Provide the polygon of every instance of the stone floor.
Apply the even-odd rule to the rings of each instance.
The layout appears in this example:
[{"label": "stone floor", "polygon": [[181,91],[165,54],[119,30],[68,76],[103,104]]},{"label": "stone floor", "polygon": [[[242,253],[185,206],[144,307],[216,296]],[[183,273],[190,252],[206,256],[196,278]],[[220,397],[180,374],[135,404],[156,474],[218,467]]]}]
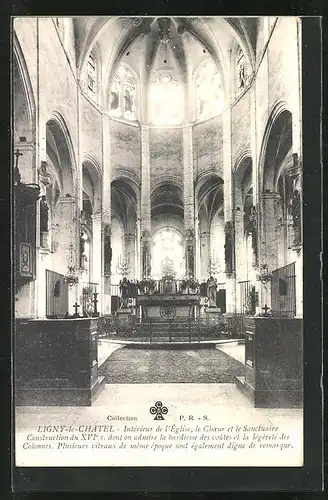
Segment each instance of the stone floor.
[{"label": "stone floor", "polygon": [[116,343],[109,341],[103,340],[99,340],[98,343],[98,367],[99,367],[109,358],[112,353],[121,348],[124,347],[124,343]]},{"label": "stone floor", "polygon": [[100,368],[99,375],[105,377],[105,383],[118,384],[134,383],[138,384],[157,383],[235,383],[235,376],[244,376],[244,365],[224,352],[216,349],[214,345],[208,344],[196,345],[192,347],[173,344],[169,347],[149,345],[145,346],[127,345],[123,348],[113,352]]},{"label": "stone floor", "polygon": [[[301,466],[303,462],[303,413],[301,409],[276,409],[254,408],[248,400],[237,388],[234,383],[217,383],[156,383],[140,384],[136,383],[106,384],[91,407],[15,407],[15,447],[16,465],[24,467],[107,466],[287,466]],[[50,426],[71,426],[78,430],[80,426],[114,425],[114,432],[122,433],[124,425],[132,418],[136,420],[136,426],[147,427],[161,425],[188,425],[190,419],[202,426],[206,416],[206,423],[215,426],[240,426],[240,430],[245,426],[277,426],[280,433],[285,433],[292,447],[283,451],[269,449],[258,444],[256,450],[235,451],[231,449],[217,450],[180,451],[172,453],[168,451],[132,451],[116,446],[115,451],[99,449],[97,443],[93,446],[93,435],[90,429],[89,446],[87,450],[74,449],[74,444],[64,449],[56,449],[57,442],[49,449],[38,449],[44,434],[55,432]],[[211,355],[216,352],[220,359],[230,358],[233,363],[228,363],[231,368],[243,366],[244,346],[232,342],[211,347]],[[124,344],[102,341],[99,344],[99,357],[100,371],[106,364],[106,360],[124,353]],[[155,423],[149,409],[157,401],[161,401],[169,409],[164,422]],[[189,359],[197,359],[203,364],[202,358],[198,359],[200,353],[205,354],[208,349],[199,349],[198,353],[190,354]],[[96,437],[101,442],[111,437],[106,434],[106,438]],[[243,434],[239,433],[239,442],[243,441]],[[73,443],[71,436],[65,443]],[[173,368],[172,362],[168,367],[169,371]],[[136,357],[141,350],[135,349]]]},{"label": "stone floor", "polygon": [[226,343],[216,344],[215,348],[225,353],[234,359],[238,361],[243,364],[245,363],[245,343],[241,344],[237,342],[234,342],[230,343]]},{"label": "stone floor", "polygon": [[[215,341],[211,341],[209,345],[215,345],[217,350],[218,349],[232,357],[234,359],[244,364],[245,356],[245,345],[233,340],[226,340],[224,341],[220,340]],[[123,347],[126,345],[130,345],[139,344],[138,342],[128,341],[115,341],[106,339],[102,339],[98,341],[98,366],[100,366],[107,360],[110,355],[118,349]],[[209,342],[205,341],[195,342],[196,345],[201,344],[209,344]],[[190,345],[188,341],[185,345]]]}]

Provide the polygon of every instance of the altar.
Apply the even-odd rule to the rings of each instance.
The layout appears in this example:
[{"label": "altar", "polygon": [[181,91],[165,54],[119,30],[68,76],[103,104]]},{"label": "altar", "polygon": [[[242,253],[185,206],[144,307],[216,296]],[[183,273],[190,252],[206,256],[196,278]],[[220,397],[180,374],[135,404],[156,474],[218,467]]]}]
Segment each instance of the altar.
[{"label": "altar", "polygon": [[148,318],[153,319],[161,319],[159,318],[168,319],[185,319],[198,317],[200,305],[200,298],[198,294],[183,294],[179,295],[175,294],[157,294],[155,295],[138,295],[136,298],[136,302],[138,318],[141,320]]}]

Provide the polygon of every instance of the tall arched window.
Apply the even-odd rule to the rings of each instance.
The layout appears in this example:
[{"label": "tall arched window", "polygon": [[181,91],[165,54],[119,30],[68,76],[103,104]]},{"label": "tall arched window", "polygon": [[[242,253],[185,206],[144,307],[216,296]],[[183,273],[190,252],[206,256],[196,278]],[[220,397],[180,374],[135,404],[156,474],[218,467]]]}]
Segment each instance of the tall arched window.
[{"label": "tall arched window", "polygon": [[94,101],[96,101],[97,93],[96,94],[97,86],[97,71],[96,62],[94,57],[91,53],[88,58],[87,69],[87,88],[88,96]]},{"label": "tall arched window", "polygon": [[224,104],[222,83],[220,75],[213,61],[209,61],[201,66],[200,70],[198,70],[195,83],[196,89],[195,88],[196,104],[196,119],[208,118],[217,114],[222,110]]},{"label": "tall arched window", "polygon": [[182,102],[182,96],[181,87],[178,81],[174,80],[171,75],[165,74],[158,77],[153,83],[151,89],[151,108],[150,106],[151,114],[151,121],[155,124],[176,124],[181,122],[182,116],[182,110],[181,106]]},{"label": "tall arched window", "polygon": [[164,276],[170,275],[179,278],[183,277],[185,268],[184,261],[184,248],[182,239],[180,233],[168,227],[160,230],[153,236],[152,259],[152,273],[155,279],[160,279]]},{"label": "tall arched window", "polygon": [[136,102],[136,84],[132,73],[127,67],[121,67],[113,79],[110,92],[109,101],[109,108],[112,115],[121,117],[133,121],[137,119]]}]

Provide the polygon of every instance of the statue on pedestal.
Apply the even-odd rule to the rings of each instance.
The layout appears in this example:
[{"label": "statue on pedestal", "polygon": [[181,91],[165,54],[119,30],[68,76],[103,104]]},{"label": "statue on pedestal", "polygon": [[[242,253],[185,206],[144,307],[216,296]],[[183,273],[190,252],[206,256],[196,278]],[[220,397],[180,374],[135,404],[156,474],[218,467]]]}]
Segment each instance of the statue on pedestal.
[{"label": "statue on pedestal", "polygon": [[41,196],[40,207],[40,232],[48,232],[49,228],[48,229],[49,213],[49,207],[46,200],[46,196],[42,195],[44,196]]},{"label": "statue on pedestal", "polygon": [[227,221],[225,227],[225,247],[224,245],[225,253],[225,270],[226,274],[231,274],[233,271],[233,232],[232,221]]},{"label": "statue on pedestal", "polygon": [[193,277],[195,272],[194,259],[194,232],[192,228],[190,228],[186,230],[185,239],[186,237],[186,275],[189,277]]},{"label": "statue on pedestal", "polygon": [[130,293],[130,283],[125,276],[120,282],[119,285],[121,297],[121,301],[120,308],[122,309],[126,309],[128,306],[128,302]]},{"label": "statue on pedestal", "polygon": [[149,246],[150,233],[148,230],[144,230],[142,233],[141,239],[142,243],[142,276],[145,278],[149,277],[151,272],[150,253],[150,244]]},{"label": "statue on pedestal", "polygon": [[245,87],[245,67],[243,61],[241,61],[238,66],[238,86],[241,90],[242,89]]},{"label": "statue on pedestal", "polygon": [[216,297],[217,287],[217,283],[216,279],[212,276],[210,276],[210,277],[207,281],[207,294],[209,301],[209,307],[216,307]]},{"label": "statue on pedestal", "polygon": [[296,245],[300,244],[301,240],[301,203],[299,190],[295,189],[293,195],[291,205],[292,216],[293,220],[294,238],[294,245]]},{"label": "statue on pedestal", "polygon": [[110,274],[111,272],[112,251],[111,244],[111,229],[109,224],[106,224],[104,228],[104,266],[105,274]]}]

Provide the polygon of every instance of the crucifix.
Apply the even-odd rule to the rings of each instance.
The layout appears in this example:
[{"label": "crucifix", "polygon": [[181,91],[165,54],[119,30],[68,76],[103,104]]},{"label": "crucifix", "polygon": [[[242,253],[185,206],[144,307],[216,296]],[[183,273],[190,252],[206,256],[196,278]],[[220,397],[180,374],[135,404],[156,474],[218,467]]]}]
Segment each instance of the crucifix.
[{"label": "crucifix", "polygon": [[99,294],[98,292],[94,292],[93,295],[93,307],[94,305],[93,316],[95,317],[99,316],[99,314],[97,310],[97,305],[98,301],[97,297]]},{"label": "crucifix", "polygon": [[267,305],[266,303],[264,307],[262,307],[262,310],[264,310],[264,316],[268,316],[268,310],[270,310],[270,309]]},{"label": "crucifix", "polygon": [[80,306],[76,301],[75,304],[73,306],[74,310],[75,308],[75,312],[73,316],[74,317],[80,317],[79,313],[78,312],[78,308],[80,308]]},{"label": "crucifix", "polygon": [[14,180],[15,184],[19,184],[20,182],[21,176],[18,167],[18,161],[20,156],[23,156],[23,152],[22,154],[18,148],[13,155],[16,157],[16,163],[14,169]]}]

